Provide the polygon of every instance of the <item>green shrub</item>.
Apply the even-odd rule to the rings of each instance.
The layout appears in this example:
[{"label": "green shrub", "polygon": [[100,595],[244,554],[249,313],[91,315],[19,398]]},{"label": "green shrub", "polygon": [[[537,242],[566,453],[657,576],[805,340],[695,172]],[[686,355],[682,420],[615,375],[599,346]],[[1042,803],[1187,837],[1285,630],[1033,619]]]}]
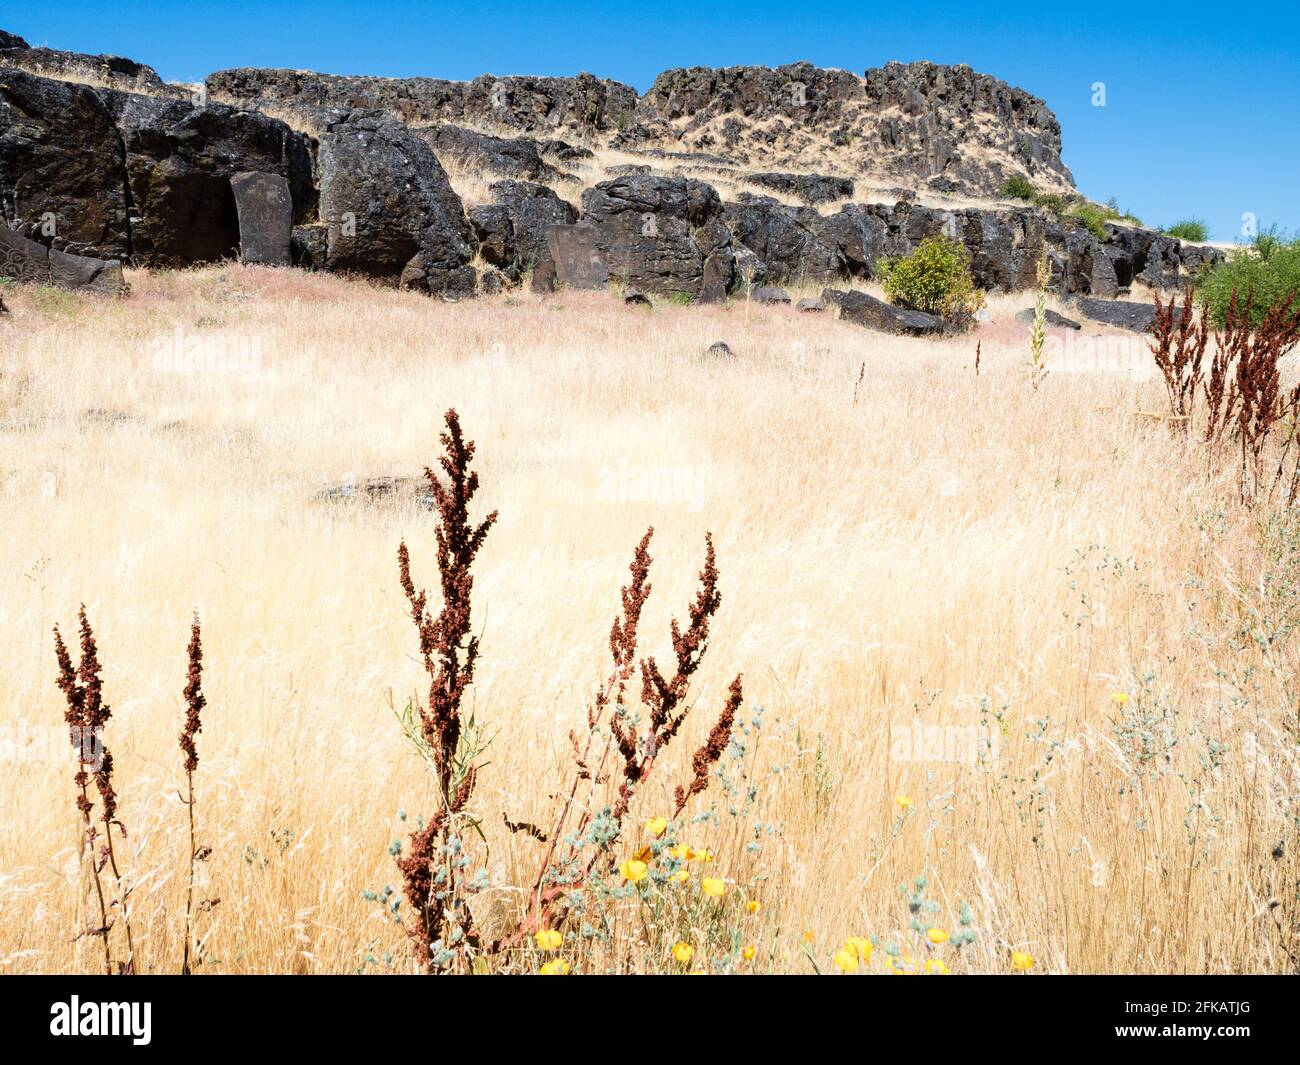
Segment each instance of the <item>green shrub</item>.
[{"label": "green shrub", "polygon": [[1023,200],[1033,202],[1037,194],[1035,187],[1024,175],[1014,174],[1007,178],[999,192],[1003,198]]},{"label": "green shrub", "polygon": [[924,239],[913,252],[906,257],[885,259],[880,263],[880,277],[888,299],[896,305],[945,317],[951,320],[960,320],[970,316],[984,304],[983,293],[975,288],[970,269],[970,255],[962,243],[943,236],[934,236]]},{"label": "green shrub", "polygon": [[1085,201],[1081,201],[1067,208],[1064,213],[1064,218],[1080,224],[1099,240],[1103,240],[1107,237],[1106,225],[1108,221],[1120,219],[1119,213],[1113,209]]},{"label": "green shrub", "polygon": [[1300,238],[1286,239],[1270,232],[1258,235],[1253,246],[1232,251],[1225,262],[1204,274],[1199,281],[1199,296],[1209,307],[1211,319],[1218,325],[1224,324],[1233,291],[1238,293],[1239,305],[1244,303],[1249,292],[1253,297],[1251,317],[1254,324],[1258,325],[1271,305],[1291,293],[1300,301]]},{"label": "green shrub", "polygon": [[1204,242],[1208,240],[1208,229],[1204,221],[1197,219],[1184,219],[1162,230],[1166,235],[1183,240],[1198,242]]}]

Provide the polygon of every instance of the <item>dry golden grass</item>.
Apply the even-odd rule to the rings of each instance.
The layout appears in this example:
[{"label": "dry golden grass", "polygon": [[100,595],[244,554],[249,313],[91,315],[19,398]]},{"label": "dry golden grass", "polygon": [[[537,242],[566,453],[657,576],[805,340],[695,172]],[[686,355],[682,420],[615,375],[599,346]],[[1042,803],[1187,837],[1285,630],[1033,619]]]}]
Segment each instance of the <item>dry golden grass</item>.
[{"label": "dry golden grass", "polygon": [[[424,584],[434,584],[431,516],[417,508],[317,502],[315,490],[353,475],[413,474],[436,457],[442,410],[454,405],[479,448],[480,504],[502,514],[483,551],[474,600],[483,656],[472,707],[496,732],[474,802],[491,846],[485,862],[504,911],[536,870],[536,844],[504,831],[502,816],[546,822],[567,761],[567,737],[606,667],[606,639],[633,546],[648,523],[658,528],[643,650],[664,655],[667,618],[684,613],[709,529],[716,539],[724,602],[695,692],[700,707],[668,773],[633,808],[638,819],[660,813],[736,670],[745,672],[747,706],[767,708],[756,766],[759,817],[781,827],[754,858],[737,830],[692,826],[723,876],[761,873],[763,908],[746,927],[762,969],[805,971],[850,934],[908,938],[898,884],[924,874],[946,928],[969,902],[980,938],[949,962],[955,971],[1007,971],[1012,948],[1054,972],[1285,971],[1294,943],[1296,768],[1292,644],[1235,652],[1223,641],[1267,604],[1255,521],[1230,509],[1231,476],[1208,477],[1195,455],[1132,411],[1161,407],[1158,383],[1106,372],[1054,373],[1035,394],[1024,384],[1025,330],[1006,322],[1030,297],[994,299],[977,378],[972,337],[936,343],[885,338],[827,318],[756,306],[624,308],[605,294],[522,295],[451,305],[326,276],[231,266],[133,277],[130,300],[105,302],[40,291],[5,291],[14,316],[0,320],[0,469],[6,519],[0,546],[0,723],[10,738],[60,726],[50,627],[71,624],[83,600],[100,639],[136,929],[145,971],[176,971],[181,953],[186,833],[178,740],[190,610],[203,615],[208,706],[199,740],[198,839],[214,848],[199,895],[222,900],[197,922],[208,972],[340,972],[406,945],[362,890],[400,882],[387,853],[398,811],[430,808],[429,782],[390,714],[423,678],[396,573],[396,545],[405,536]],[[97,944],[74,934],[88,922],[69,755],[8,743],[0,789],[0,966],[12,972],[94,971]],[[997,758],[975,765],[904,757],[894,730],[1000,721]],[[260,352],[192,373],[159,367],[152,337],[188,335],[255,338]],[[626,943],[611,968],[666,968]],[[720,338],[737,353],[731,362],[701,355]]]}]

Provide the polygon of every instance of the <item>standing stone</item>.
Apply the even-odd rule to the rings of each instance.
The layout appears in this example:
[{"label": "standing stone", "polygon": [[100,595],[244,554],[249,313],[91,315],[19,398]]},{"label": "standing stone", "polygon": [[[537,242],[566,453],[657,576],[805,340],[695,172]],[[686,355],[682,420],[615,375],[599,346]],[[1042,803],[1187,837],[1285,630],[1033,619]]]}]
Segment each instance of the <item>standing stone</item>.
[{"label": "standing stone", "polygon": [[237,207],[241,257],[244,262],[271,265],[291,265],[291,238],[293,223],[293,205],[288,180],[281,175],[261,172],[240,172],[231,176],[230,181]]},{"label": "standing stone", "polygon": [[595,226],[581,224],[569,225],[552,225],[547,228],[547,243],[559,281],[567,287],[578,289],[604,289],[609,279],[608,270],[600,254]]}]

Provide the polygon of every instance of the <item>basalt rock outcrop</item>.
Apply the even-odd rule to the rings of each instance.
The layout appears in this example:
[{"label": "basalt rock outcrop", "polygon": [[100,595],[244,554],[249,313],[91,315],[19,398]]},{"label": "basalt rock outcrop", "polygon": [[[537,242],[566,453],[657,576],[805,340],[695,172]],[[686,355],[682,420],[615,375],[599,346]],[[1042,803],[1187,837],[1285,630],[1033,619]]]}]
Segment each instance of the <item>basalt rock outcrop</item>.
[{"label": "basalt rock outcrop", "polygon": [[[1091,299],[1111,299],[1136,284],[1169,289],[1222,257],[1219,251],[1132,226],[1109,224],[1103,237],[1030,206],[942,207],[918,203],[918,193],[943,203],[948,193],[991,198],[1009,174],[1027,175],[1040,189],[1072,192],[1072,178],[1060,160],[1060,125],[1041,99],[966,67],[892,63],[860,74],[798,65],[667,70],[642,97],[627,85],[595,77],[482,77],[474,79],[344,77],[289,70],[227,70],[209,76],[203,91],[164,83],[152,68],[132,60],[35,48],[0,31],[0,217],[12,232],[57,253],[136,266],[181,266],[241,256],[250,261],[356,273],[453,299],[520,284],[531,270],[534,290],[617,281],[645,293],[716,302],[746,286],[808,282],[826,285],[877,277],[882,258],[907,254],[929,236],[944,235],[965,244],[977,286],[991,290],[1031,289],[1045,257],[1056,291]],[[877,309],[852,299],[851,317],[881,317]],[[612,148],[632,155],[617,161],[599,156]]]},{"label": "basalt rock outcrop", "polygon": [[551,136],[563,129],[582,134],[607,131],[626,121],[637,106],[637,94],[632,87],[584,73],[572,78],[483,75],[467,83],[427,77],[399,78],[340,76],[288,70],[243,68],[217,72],[205,80],[210,97],[250,108],[270,102],[293,102],[327,107],[386,110],[415,125],[448,123],[503,127]]}]

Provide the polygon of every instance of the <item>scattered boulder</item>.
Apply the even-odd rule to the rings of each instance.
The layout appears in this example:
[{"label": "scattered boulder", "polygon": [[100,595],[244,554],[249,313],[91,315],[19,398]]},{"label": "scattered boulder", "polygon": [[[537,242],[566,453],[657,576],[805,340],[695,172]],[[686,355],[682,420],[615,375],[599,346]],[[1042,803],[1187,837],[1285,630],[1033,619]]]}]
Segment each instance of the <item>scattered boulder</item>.
[{"label": "scattered boulder", "polygon": [[734,354],[731,348],[724,341],[717,341],[712,344],[706,349],[705,354],[711,356],[725,358],[734,358]]},{"label": "scattered boulder", "polygon": [[1085,317],[1094,321],[1135,332],[1144,333],[1149,330],[1155,318],[1155,309],[1153,305],[1136,302],[1085,297],[1080,296],[1071,301],[1070,305]]},{"label": "scattered boulder", "polygon": [[785,290],[775,286],[761,286],[751,290],[750,299],[754,302],[767,305],[787,305],[791,303],[791,298]]},{"label": "scattered boulder", "polygon": [[896,335],[921,336],[934,336],[944,332],[944,321],[939,317],[921,312],[893,306],[865,293],[856,290],[846,291],[827,289],[822,292],[822,300],[838,307],[839,318],[871,329]]},{"label": "scattered boulder", "polygon": [[322,502],[374,504],[412,502],[424,509],[434,510],[436,503],[426,478],[383,476],[358,480],[351,478],[325,487],[315,493],[316,499]]},{"label": "scattered boulder", "polygon": [[[1049,308],[1045,310],[1045,324],[1051,328],[1062,328],[1074,330],[1079,330],[1083,327],[1077,322]],[[1035,320],[1035,308],[1026,308],[1016,313],[1015,320],[1020,323],[1032,326]]]},{"label": "scattered boulder", "polygon": [[16,35],[0,30],[0,50],[19,49],[28,49],[29,45],[24,39]]},{"label": "scattered boulder", "polygon": [[807,313],[822,313],[825,309],[826,305],[823,300],[816,298],[801,298],[795,304],[796,311]]},{"label": "scattered boulder", "polygon": [[643,293],[637,289],[633,288],[628,288],[623,295],[623,304],[631,306],[651,306],[651,300]]}]

